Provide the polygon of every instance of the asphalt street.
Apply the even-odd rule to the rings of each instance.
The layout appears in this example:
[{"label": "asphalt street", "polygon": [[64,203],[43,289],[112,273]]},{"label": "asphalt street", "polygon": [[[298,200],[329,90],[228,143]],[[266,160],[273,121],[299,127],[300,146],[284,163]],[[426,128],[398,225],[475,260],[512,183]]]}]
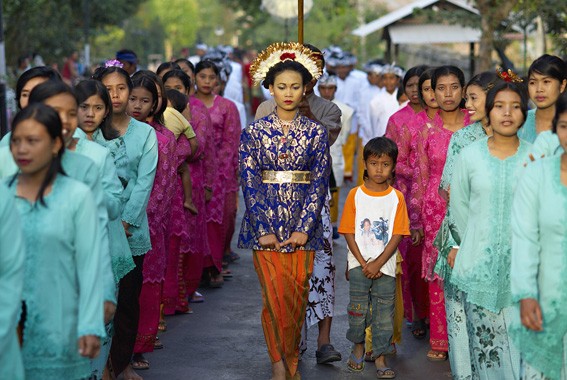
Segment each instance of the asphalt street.
[{"label": "asphalt street", "polygon": [[[159,336],[165,347],[146,356],[150,363],[150,369],[137,372],[146,380],[180,379],[213,380],[245,379],[264,380],[271,378],[271,366],[264,339],[260,319],[261,295],[256,274],[253,267],[251,252],[236,249],[237,232],[233,238],[233,248],[242,258],[229,266],[235,276],[226,282],[221,290],[205,288],[198,290],[207,297],[204,303],[192,304],[193,314],[167,317],[168,330]],[[346,243],[342,237],[335,241],[334,252],[336,267],[336,303],[331,338],[335,348],[342,353],[343,360],[329,365],[317,365],[315,359],[317,332],[316,326],[310,329],[308,335],[308,349],[298,367],[304,380],[329,380],[376,379],[374,364],[368,362],[363,373],[353,374],[347,370],[346,363],[352,344],[345,338],[348,325],[346,309],[348,298],[348,284],[344,276],[346,261]],[[397,373],[396,379],[410,380],[451,379],[449,362],[430,362],[425,358],[429,348],[428,339],[420,340],[413,338],[409,329],[404,327],[402,344],[397,346],[397,354],[388,358],[388,363]],[[242,198],[240,200],[237,227],[238,233],[243,207]],[[348,191],[343,188],[341,196],[343,203]]]}]

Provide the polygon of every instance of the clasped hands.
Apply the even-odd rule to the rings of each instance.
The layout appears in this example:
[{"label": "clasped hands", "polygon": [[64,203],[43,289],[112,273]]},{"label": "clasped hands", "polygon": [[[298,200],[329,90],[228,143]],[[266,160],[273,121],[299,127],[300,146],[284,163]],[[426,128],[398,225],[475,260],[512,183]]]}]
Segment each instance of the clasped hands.
[{"label": "clasped hands", "polygon": [[269,249],[273,249],[277,251],[281,250],[284,246],[290,245],[293,250],[306,244],[308,238],[307,234],[299,232],[293,232],[289,238],[283,242],[280,243],[275,234],[271,234],[265,235],[259,238],[259,244],[264,248]]},{"label": "clasped hands", "polygon": [[383,276],[383,273],[380,271],[383,265],[379,259],[375,259],[375,260],[368,262],[367,262],[363,265],[362,266],[362,271],[364,275],[368,278],[373,280],[379,278]]}]

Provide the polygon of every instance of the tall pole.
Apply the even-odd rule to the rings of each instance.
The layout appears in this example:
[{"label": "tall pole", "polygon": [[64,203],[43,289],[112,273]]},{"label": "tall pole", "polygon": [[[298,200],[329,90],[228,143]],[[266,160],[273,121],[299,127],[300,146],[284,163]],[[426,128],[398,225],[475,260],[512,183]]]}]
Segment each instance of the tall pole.
[{"label": "tall pole", "polygon": [[305,43],[304,42],[304,1],[302,0],[298,0],[298,42],[301,44]]},{"label": "tall pole", "polygon": [[8,131],[8,123],[6,101],[6,80],[7,76],[6,67],[5,50],[3,22],[2,5],[2,0],[0,0],[0,137],[4,136]]},{"label": "tall pole", "polygon": [[84,24],[84,55],[85,67],[90,69],[91,62],[90,55],[89,31],[90,27],[90,17],[89,0],[83,0]]}]

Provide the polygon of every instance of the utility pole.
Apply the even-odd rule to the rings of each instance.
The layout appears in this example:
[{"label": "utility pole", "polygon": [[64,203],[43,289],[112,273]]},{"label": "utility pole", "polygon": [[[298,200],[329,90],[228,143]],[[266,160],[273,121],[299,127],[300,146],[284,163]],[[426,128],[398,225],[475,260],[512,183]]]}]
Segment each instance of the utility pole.
[{"label": "utility pole", "polygon": [[91,64],[90,53],[89,35],[90,21],[90,13],[89,4],[90,0],[83,0],[84,24],[84,53],[85,67],[89,69]]},{"label": "utility pole", "polygon": [[8,131],[7,111],[6,100],[6,81],[7,77],[6,66],[5,47],[4,36],[3,20],[2,5],[2,0],[0,0],[0,137],[3,137]]}]

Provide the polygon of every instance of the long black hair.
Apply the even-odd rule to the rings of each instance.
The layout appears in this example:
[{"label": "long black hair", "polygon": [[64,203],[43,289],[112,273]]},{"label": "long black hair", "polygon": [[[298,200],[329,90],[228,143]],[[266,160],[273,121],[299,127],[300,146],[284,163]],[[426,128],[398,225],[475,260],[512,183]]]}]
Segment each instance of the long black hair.
[{"label": "long black hair", "polygon": [[168,72],[163,76],[163,80],[164,84],[170,78],[178,78],[182,82],[185,87],[187,91],[187,93],[190,91],[191,87],[191,80],[189,76],[185,72],[180,69],[175,69]]},{"label": "long black hair", "polygon": [[181,69],[179,65],[175,62],[162,62],[164,63],[160,64],[156,70],[156,74],[161,77],[163,72],[167,70]]},{"label": "long black hair", "polygon": [[555,114],[552,125],[552,132],[556,134],[557,132],[557,125],[561,114],[566,113],[567,111],[567,93],[563,93],[558,99],[556,103],[556,107]]},{"label": "long black hair", "polygon": [[[58,114],[54,109],[42,103],[31,103],[29,105],[17,113],[12,122],[12,133],[10,139],[13,140],[14,134],[17,130],[19,125],[24,121],[30,119],[34,120],[44,126],[53,141],[59,139],[61,143],[61,148],[53,158],[45,177],[39,189],[35,201],[39,201],[41,205],[47,207],[44,198],[44,193],[47,188],[55,178],[58,173],[65,175],[61,162],[64,151],[64,142],[62,134],[62,124]],[[11,187],[18,175],[15,175],[10,182]]]},{"label": "long black hair", "polygon": [[47,99],[60,94],[68,94],[72,96],[79,105],[77,95],[74,89],[62,81],[48,81],[43,83],[42,83],[35,87],[30,94],[29,100],[29,104],[43,102]]},{"label": "long black hair", "polygon": [[[432,75],[431,82],[432,87],[435,91],[439,78],[446,76],[454,75],[458,80],[462,89],[464,88],[465,84],[465,79],[464,74],[462,70],[456,66],[450,65],[444,65],[446,66],[441,66],[435,69]],[[461,95],[461,101],[457,108],[464,108],[465,102]]]},{"label": "long black hair", "polygon": [[406,85],[409,80],[410,79],[415,76],[420,77],[425,71],[429,69],[429,66],[425,65],[419,65],[411,68],[407,71],[402,80],[402,88],[405,90]]},{"label": "long black hair", "polygon": [[267,74],[265,79],[263,83],[264,88],[268,89],[270,85],[274,84],[276,76],[281,73],[285,71],[293,71],[297,72],[301,75],[303,84],[304,86],[310,82],[313,78],[309,71],[301,64],[295,61],[287,60],[286,61],[280,62],[271,67]]},{"label": "long black hair", "polygon": [[102,82],[105,77],[113,73],[116,73],[124,77],[125,80],[130,91],[132,90],[132,81],[127,71],[120,67],[116,66],[109,67],[101,67],[97,68],[92,77],[92,79],[98,80]]},{"label": "long black hair", "polygon": [[119,137],[119,132],[112,127],[112,104],[109,93],[104,85],[100,81],[92,79],[84,80],[80,82],[75,86],[75,90],[79,106],[91,96],[99,96],[103,102],[106,108],[107,114],[101,123],[99,127],[105,139],[110,140]]},{"label": "long black hair", "polygon": [[520,108],[523,115],[523,119],[522,126],[525,121],[527,116],[528,106],[528,100],[529,98],[527,89],[524,83],[512,82],[508,82],[501,80],[495,84],[493,88],[488,91],[485,104],[486,116],[490,125],[490,112],[494,107],[495,99],[497,94],[502,91],[508,90],[512,91],[516,93],[520,96]]},{"label": "long black hair", "polygon": [[150,92],[152,96],[152,104],[149,116],[155,116],[159,99],[158,94],[157,86],[155,82],[149,77],[145,75],[141,74],[136,76],[133,80],[133,88],[137,88],[139,87],[144,89]]},{"label": "long black hair", "polygon": [[52,68],[45,66],[38,66],[30,69],[21,74],[17,81],[16,86],[16,98],[17,104],[19,109],[21,109],[20,98],[22,94],[23,89],[28,82],[32,79],[37,78],[44,78],[50,80],[62,81],[61,75],[57,71]]},{"label": "long black hair", "polygon": [[537,73],[541,75],[545,75],[553,78],[557,80],[562,84],[567,78],[567,66],[566,62],[559,57],[547,54],[545,54],[534,60],[530,66],[528,72],[528,79],[533,73]]},{"label": "long black hair", "polygon": [[433,67],[428,69],[427,69],[420,75],[418,83],[418,96],[423,107],[427,107],[427,105],[424,98],[423,97],[422,91],[423,89],[423,85],[427,80],[431,80],[434,71],[437,68]]},{"label": "long black hair", "polygon": [[149,70],[141,70],[134,74],[133,78],[136,79],[142,76],[148,78],[153,81],[157,89],[159,89],[158,93],[161,93],[161,98],[162,102],[160,108],[155,110],[153,113],[153,120],[160,124],[164,126],[164,119],[163,115],[167,107],[167,100],[165,87],[161,78],[155,73]]}]

